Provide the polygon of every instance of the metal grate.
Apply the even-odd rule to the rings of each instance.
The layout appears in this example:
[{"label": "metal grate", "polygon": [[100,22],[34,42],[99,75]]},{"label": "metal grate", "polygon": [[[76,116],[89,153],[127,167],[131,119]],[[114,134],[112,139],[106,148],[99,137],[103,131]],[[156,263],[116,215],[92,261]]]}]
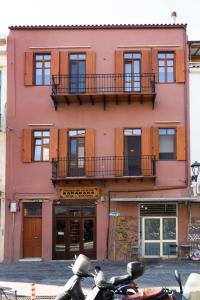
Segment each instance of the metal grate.
[{"label": "metal grate", "polygon": [[176,216],[176,204],[162,203],[144,203],[140,205],[140,215],[143,216]]}]

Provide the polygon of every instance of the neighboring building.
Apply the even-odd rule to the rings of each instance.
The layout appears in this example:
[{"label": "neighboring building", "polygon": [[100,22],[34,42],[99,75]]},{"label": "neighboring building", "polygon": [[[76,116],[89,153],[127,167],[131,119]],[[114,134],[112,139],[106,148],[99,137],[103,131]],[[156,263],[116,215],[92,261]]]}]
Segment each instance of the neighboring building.
[{"label": "neighboring building", "polygon": [[0,261],[2,261],[4,256],[4,225],[5,203],[5,167],[6,161],[5,159],[6,147],[5,121],[6,91],[6,50],[6,37],[7,36],[0,34]]},{"label": "neighboring building", "polygon": [[189,122],[188,76],[188,48],[186,34],[186,25],[121,25],[87,26],[27,26],[11,27],[8,39],[8,103],[7,118],[8,134],[7,138],[6,219],[5,260],[9,261],[23,258],[38,257],[46,260],[57,259],[71,259],[75,254],[82,253],[92,258],[122,260],[126,258],[130,249],[134,249],[141,257],[170,257],[174,255],[170,250],[170,245],[183,244],[187,243],[189,225],[199,221],[200,205],[191,197],[190,184]]},{"label": "neighboring building", "polygon": [[200,134],[199,117],[199,95],[200,73],[200,41],[189,41],[189,69],[190,91],[190,128],[191,142],[190,146],[191,152],[191,162],[193,163],[196,161],[200,162],[200,147],[199,138]]}]

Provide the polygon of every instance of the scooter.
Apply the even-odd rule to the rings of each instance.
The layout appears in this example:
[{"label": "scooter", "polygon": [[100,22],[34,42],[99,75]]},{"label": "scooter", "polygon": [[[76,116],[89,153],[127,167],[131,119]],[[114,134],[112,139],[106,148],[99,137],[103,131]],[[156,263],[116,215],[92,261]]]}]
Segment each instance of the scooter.
[{"label": "scooter", "polygon": [[[55,300],[104,300],[111,300],[115,299],[122,300],[170,300],[200,300],[200,274],[191,274],[188,279],[184,294],[183,291],[180,275],[176,270],[175,272],[175,276],[180,288],[180,292],[163,288],[149,288],[139,289],[134,280],[136,279],[144,273],[144,265],[140,262],[131,262],[127,264],[127,274],[120,276],[114,276],[108,282],[105,275],[98,265],[95,269],[95,274],[89,272],[91,264],[89,259],[85,255],[80,254],[72,266],[72,270],[74,274],[68,281],[64,287],[63,293],[57,296]],[[81,286],[81,280],[87,277],[94,277],[95,285],[85,298]]]},{"label": "scooter", "polygon": [[[129,262],[127,265],[127,274],[119,276],[112,277],[109,282],[99,266],[95,266],[95,274],[90,272],[91,264],[90,260],[85,255],[81,254],[76,258],[74,263],[71,267],[72,271],[74,275],[68,280],[63,289],[63,292],[56,297],[55,300],[97,300],[99,299],[104,300],[108,300],[112,299],[116,295],[126,295],[126,290],[133,288],[137,293],[137,288],[134,280],[140,276],[144,273],[144,265],[140,262]],[[85,299],[81,286],[81,280],[88,277],[94,277],[95,285],[90,292]]]}]

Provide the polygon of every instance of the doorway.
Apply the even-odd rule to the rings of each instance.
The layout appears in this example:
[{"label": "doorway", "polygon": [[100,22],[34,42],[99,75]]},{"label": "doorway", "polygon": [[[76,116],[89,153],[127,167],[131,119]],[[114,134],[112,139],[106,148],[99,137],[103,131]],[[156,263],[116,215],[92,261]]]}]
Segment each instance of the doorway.
[{"label": "doorway", "polygon": [[41,248],[42,242],[42,203],[34,202],[28,202],[23,204],[23,256],[24,258],[33,257],[41,257],[42,255],[42,246]]},{"label": "doorway", "polygon": [[93,259],[96,258],[96,207],[94,203],[88,202],[75,201],[69,204],[61,203],[60,204],[56,203],[54,206],[54,228],[53,232],[54,236],[53,253],[53,259],[73,259],[75,255],[77,255],[81,253]]},{"label": "doorway", "polygon": [[141,175],[141,129],[125,129],[124,132],[124,140],[125,158],[124,156],[125,161],[124,166],[124,175],[127,176],[137,176]]},{"label": "doorway", "polygon": [[174,245],[174,247],[177,243],[177,218],[175,217],[143,217],[142,220],[142,228],[143,256],[146,257],[162,257],[171,255],[170,250],[170,246]]}]

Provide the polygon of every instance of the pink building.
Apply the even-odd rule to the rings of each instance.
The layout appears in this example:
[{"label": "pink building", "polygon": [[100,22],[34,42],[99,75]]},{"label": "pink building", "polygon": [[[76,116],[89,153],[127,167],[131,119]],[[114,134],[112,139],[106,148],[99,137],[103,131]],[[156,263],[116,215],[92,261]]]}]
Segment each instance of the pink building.
[{"label": "pink building", "polygon": [[38,257],[45,260],[58,259],[71,259],[75,254],[83,253],[92,258],[118,260],[129,259],[130,251],[144,258],[161,257],[171,257],[178,254],[170,249],[176,249],[176,245],[187,244],[189,240],[189,225],[198,223],[200,210],[200,206],[190,194],[189,145],[188,55],[186,29],[186,25],[110,25],[106,26],[30,26],[11,27],[8,39],[8,80],[7,151],[6,204],[5,261],[17,260],[23,258]]}]

